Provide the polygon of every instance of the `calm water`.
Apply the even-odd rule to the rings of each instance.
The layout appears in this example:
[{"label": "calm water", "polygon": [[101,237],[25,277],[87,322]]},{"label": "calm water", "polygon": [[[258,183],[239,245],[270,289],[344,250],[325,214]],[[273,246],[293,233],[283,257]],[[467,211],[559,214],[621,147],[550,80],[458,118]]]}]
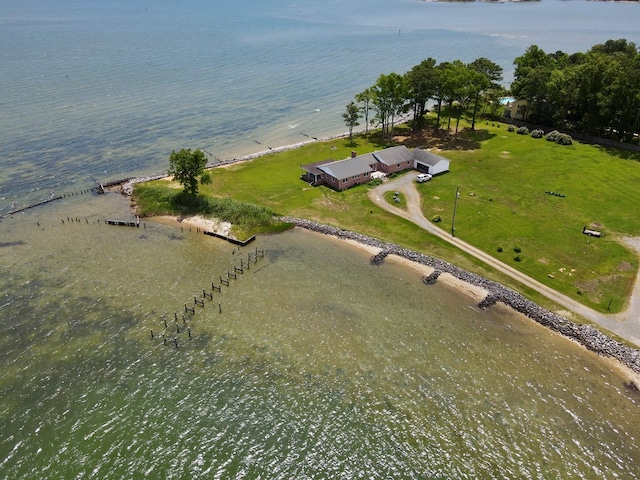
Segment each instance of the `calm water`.
[{"label": "calm water", "polygon": [[[129,206],[116,195],[83,194],[0,222],[0,351],[5,362],[0,377],[0,478],[632,478],[640,476],[640,399],[623,386],[630,379],[608,363],[506,310],[477,311],[472,300],[440,285],[424,286],[418,273],[392,261],[372,268],[367,254],[303,231],[262,238],[242,251],[173,223],[146,222],[146,228],[106,227],[103,218],[128,218]],[[165,170],[170,149],[203,147],[212,157],[231,158],[264,149],[343,132],[341,113],[354,94],[372,84],[381,72],[404,71],[428,56],[443,60],[487,57],[504,65],[509,80],[512,60],[534,42],[547,50],[579,51],[608,39],[624,37],[640,44],[638,5],[544,1],[533,4],[461,5],[406,1],[228,2],[55,2],[6,0],[0,7],[0,212],[56,194],[90,189],[94,181]],[[257,248],[267,253],[183,321],[183,308]]]},{"label": "calm water", "polygon": [[13,203],[24,204],[56,192],[82,190],[97,180],[106,181],[137,173],[164,172],[170,150],[188,147],[205,149],[214,158],[226,159],[291,144],[346,131],[341,115],[352,96],[373,84],[380,73],[404,72],[430,55],[440,61],[459,59],[468,62],[483,55],[505,67],[505,81],[511,81],[512,61],[534,43],[549,51],[583,51],[610,38],[626,38],[640,45],[640,8],[634,4],[592,3],[554,1],[496,4],[448,4],[403,0],[366,2],[349,0],[234,2],[203,0],[141,2],[137,1],[5,0],[0,7],[0,129],[0,208],[7,212]]},{"label": "calm water", "polygon": [[[297,232],[262,238],[239,252],[228,244],[175,225],[147,222],[145,228],[108,227],[91,208],[119,212],[109,197],[92,199],[93,204],[46,208],[47,216],[30,215],[3,221],[0,253],[3,324],[0,348],[3,353],[1,469],[4,478],[196,478],[525,478],[628,478],[639,473],[640,400],[623,387],[628,379],[608,363],[532,323],[501,309],[478,311],[473,300],[439,285],[425,287],[418,272],[388,260],[382,267],[370,266],[369,255],[314,234]],[[234,281],[183,319],[184,308],[234,266],[244,265],[256,247],[265,251]],[[80,220],[69,222],[64,214],[73,206]]]}]

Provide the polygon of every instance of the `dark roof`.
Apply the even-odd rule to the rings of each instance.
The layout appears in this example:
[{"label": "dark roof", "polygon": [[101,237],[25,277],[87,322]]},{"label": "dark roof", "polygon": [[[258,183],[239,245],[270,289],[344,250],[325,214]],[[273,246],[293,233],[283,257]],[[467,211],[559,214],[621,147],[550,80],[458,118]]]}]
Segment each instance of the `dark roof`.
[{"label": "dark roof", "polygon": [[301,168],[306,171],[315,175],[319,175],[323,173],[325,173],[317,167],[331,162],[333,161],[329,159],[325,159],[325,160],[320,161],[309,164],[301,165]]},{"label": "dark roof", "polygon": [[373,170],[371,166],[372,163],[376,163],[372,154],[366,154],[358,157],[322,164],[324,165],[317,165],[320,170],[338,179],[346,179],[353,176],[372,172]]},{"label": "dark roof", "polygon": [[374,157],[380,162],[388,166],[394,165],[413,160],[413,154],[405,145],[398,146],[392,147],[373,153]]},{"label": "dark roof", "polygon": [[449,162],[449,159],[440,156],[428,151],[417,148],[415,148],[413,154],[414,158],[418,161],[427,165],[434,166],[438,163],[442,161]]}]

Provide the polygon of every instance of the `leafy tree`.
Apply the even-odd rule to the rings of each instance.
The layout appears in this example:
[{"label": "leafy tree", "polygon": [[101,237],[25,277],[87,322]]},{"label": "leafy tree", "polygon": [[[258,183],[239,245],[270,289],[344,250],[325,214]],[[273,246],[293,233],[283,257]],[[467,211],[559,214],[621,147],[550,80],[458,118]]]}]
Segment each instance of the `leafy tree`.
[{"label": "leafy tree", "polygon": [[351,145],[353,145],[353,140],[352,133],[355,126],[359,125],[358,119],[360,118],[360,112],[356,104],[352,100],[346,107],[346,111],[342,115],[346,125],[349,131],[349,140]]},{"label": "leafy tree", "polygon": [[198,177],[202,176],[201,183],[210,183],[211,179],[210,175],[205,174],[204,170],[207,162],[204,153],[198,149],[192,152],[191,149],[182,149],[178,152],[172,151],[170,155],[168,174],[173,176],[184,188],[184,192],[195,196],[198,192]]},{"label": "leafy tree", "polygon": [[438,80],[435,68],[436,64],[436,60],[432,58],[428,58],[412,68],[406,75],[408,94],[409,99],[412,105],[414,115],[413,120],[413,127],[418,128],[422,126],[424,116],[427,112],[426,105],[428,100],[433,96],[436,89]]},{"label": "leafy tree", "polygon": [[531,110],[535,111],[545,102],[547,93],[547,82],[553,69],[553,59],[536,45],[531,45],[524,54],[514,60],[515,69],[514,74],[514,80],[511,86],[511,90],[515,97],[527,100],[528,106],[524,119],[528,119]]},{"label": "leafy tree", "polygon": [[468,67],[471,71],[478,75],[475,80],[472,79],[473,100],[474,104],[471,129],[474,130],[476,118],[481,96],[486,95],[489,90],[499,88],[498,82],[502,80],[503,76],[503,71],[502,67],[486,58],[480,57],[469,64]]},{"label": "leafy tree", "polygon": [[360,108],[364,116],[365,122],[365,136],[368,135],[369,121],[369,112],[372,105],[373,99],[373,93],[371,88],[366,88],[363,92],[356,94],[355,99],[360,104]]},{"label": "leafy tree", "polygon": [[451,119],[455,106],[458,122],[463,109],[467,106],[471,91],[470,89],[472,80],[470,70],[459,59],[452,62],[446,62],[439,65],[440,76],[439,80],[440,94],[443,101],[447,104],[448,118],[447,130],[450,130]]},{"label": "leafy tree", "polygon": [[375,85],[371,88],[373,95],[373,103],[376,110],[376,116],[381,125],[383,138],[388,139],[392,137],[395,120],[396,116],[404,112],[406,103],[406,85],[404,76],[392,72],[387,75],[384,74],[380,75]]}]

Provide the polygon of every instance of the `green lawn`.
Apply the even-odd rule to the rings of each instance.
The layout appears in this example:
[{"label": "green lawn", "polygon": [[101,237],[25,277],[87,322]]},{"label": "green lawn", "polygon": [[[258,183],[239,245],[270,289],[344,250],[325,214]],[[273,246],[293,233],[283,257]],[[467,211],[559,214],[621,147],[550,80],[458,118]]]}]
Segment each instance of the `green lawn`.
[{"label": "green lawn", "polygon": [[[564,146],[506,131],[505,125],[483,125],[474,132],[464,132],[458,140],[445,145],[441,154],[451,159],[450,172],[418,186],[423,195],[423,208],[426,218],[442,217],[439,227],[450,233],[456,187],[460,188],[456,217],[456,235],[544,283],[600,311],[619,311],[623,309],[638,267],[638,258],[617,241],[619,236],[640,236],[640,193],[640,155],[607,151],[599,147],[579,144]],[[201,186],[201,193],[208,196],[226,197],[267,207],[278,214],[297,216],[356,231],[438,257],[517,289],[538,303],[549,306],[548,301],[518,285],[443,241],[427,234],[412,224],[374,206],[367,198],[368,184],[337,193],[325,187],[312,187],[301,180],[301,165],[319,160],[347,158],[354,149],[358,155],[384,148],[382,142],[357,137],[354,147],[345,138],[322,142],[211,170],[212,185]],[[584,225],[603,231],[603,238],[594,238],[581,234]],[[565,194],[564,198],[548,195],[547,190]]]},{"label": "green lawn", "polygon": [[[440,214],[443,221],[438,225],[447,231],[451,230],[456,187],[460,189],[455,222],[456,235],[555,289],[600,311],[606,311],[611,301],[611,311],[621,311],[632,286],[638,266],[637,256],[620,244],[620,236],[640,236],[640,156],[626,153],[611,153],[597,146],[578,144],[564,146],[506,131],[504,125],[499,128],[484,125],[483,129],[488,133],[477,149],[442,152],[451,160],[451,172],[419,186],[423,194],[423,209],[427,218]],[[602,238],[588,237],[581,232],[584,226],[604,232]],[[546,191],[561,193],[566,197],[550,196]]]}]

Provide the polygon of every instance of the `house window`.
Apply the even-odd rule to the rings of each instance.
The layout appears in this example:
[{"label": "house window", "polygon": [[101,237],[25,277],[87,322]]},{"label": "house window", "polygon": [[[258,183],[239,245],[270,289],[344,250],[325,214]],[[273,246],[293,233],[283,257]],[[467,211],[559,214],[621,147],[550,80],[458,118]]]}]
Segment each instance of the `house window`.
[{"label": "house window", "polygon": [[355,175],[351,178],[355,179],[359,178],[360,175],[358,174],[359,175]]}]

